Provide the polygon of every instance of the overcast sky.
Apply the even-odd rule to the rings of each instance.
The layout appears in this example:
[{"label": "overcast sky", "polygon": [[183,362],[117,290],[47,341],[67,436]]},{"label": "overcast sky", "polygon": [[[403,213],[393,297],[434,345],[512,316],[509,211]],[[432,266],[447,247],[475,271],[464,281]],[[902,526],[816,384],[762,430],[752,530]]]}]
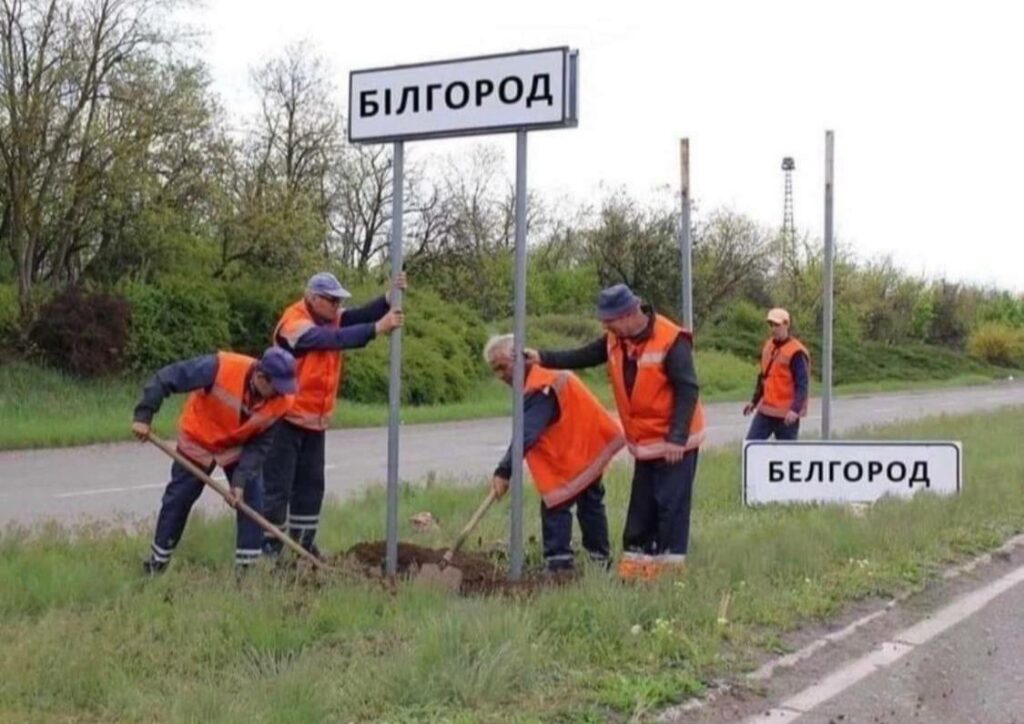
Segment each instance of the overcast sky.
[{"label": "overcast sky", "polygon": [[[820,238],[823,224],[824,130],[836,133],[836,232],[861,258],[888,254],[909,271],[988,283],[1024,292],[1024,234],[1020,220],[1024,159],[1024,11],[1011,2],[786,2],[706,0],[702,2],[448,1],[209,0],[187,18],[206,33],[202,53],[212,68],[215,86],[232,113],[252,110],[248,69],[293,42],[307,40],[335,66],[340,106],[345,107],[348,70],[564,44],[580,49],[580,128],[532,133],[529,142],[529,184],[542,192],[592,201],[605,186],[625,186],[641,197],[666,184],[678,188],[678,139],[691,138],[691,193],[702,212],[726,205],[774,226],[782,221],[782,156],[794,156],[796,225]],[[465,152],[470,141],[430,141],[409,145],[408,157]],[[514,137],[496,135],[486,139],[514,158]]]}]

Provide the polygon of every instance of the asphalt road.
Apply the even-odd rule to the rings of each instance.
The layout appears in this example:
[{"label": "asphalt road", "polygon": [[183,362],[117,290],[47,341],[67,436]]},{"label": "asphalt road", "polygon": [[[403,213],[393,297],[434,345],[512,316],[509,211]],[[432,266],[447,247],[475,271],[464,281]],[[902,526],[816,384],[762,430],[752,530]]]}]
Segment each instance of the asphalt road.
[{"label": "asphalt road", "polygon": [[[169,460],[153,446],[134,443],[119,443],[60,449],[0,452],[0,527],[9,523],[31,524],[50,519],[66,522],[143,518],[155,514],[169,471]],[[400,447],[400,478],[416,482],[433,475],[456,481],[478,482],[490,474],[509,441],[511,422],[507,417],[452,423],[413,425],[402,428]],[[916,393],[900,393],[837,398],[833,404],[833,428],[837,431],[945,413],[991,410],[1006,405],[1024,405],[1024,382]],[[342,499],[386,478],[386,427],[330,431],[327,443],[327,494]],[[720,403],[708,405],[710,445],[737,444],[744,436],[749,421],[741,416],[742,403]],[[820,428],[820,417],[814,413],[802,422],[809,437]],[[199,506],[219,510],[223,504],[210,492],[201,497]],[[812,410],[820,410],[817,401],[812,401]]]}]

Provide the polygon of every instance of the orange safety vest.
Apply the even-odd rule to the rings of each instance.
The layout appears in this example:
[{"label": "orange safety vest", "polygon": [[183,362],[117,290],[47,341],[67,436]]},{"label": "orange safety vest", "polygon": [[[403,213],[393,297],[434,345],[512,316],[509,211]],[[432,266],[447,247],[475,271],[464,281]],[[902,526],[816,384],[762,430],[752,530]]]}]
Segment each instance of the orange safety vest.
[{"label": "orange safety vest", "polygon": [[277,396],[252,409],[248,409],[245,405],[247,383],[257,360],[247,356],[228,352],[219,352],[217,372],[214,383],[211,388],[190,392],[179,421],[178,450],[202,467],[209,467],[215,462],[223,467],[236,463],[246,442],[266,430],[287,412],[295,400],[292,395]]},{"label": "orange safety vest", "polygon": [[[692,333],[660,315],[656,315],[651,337],[639,342],[621,338],[611,333],[607,334],[608,372],[630,452],[639,460],[659,459],[665,457],[668,434],[674,409],[675,394],[664,368],[664,358],[681,333],[692,343]],[[705,420],[703,407],[698,399],[684,446],[687,451],[698,448],[705,437]],[[623,348],[637,363],[637,373],[631,396],[627,394],[623,366]]]},{"label": "orange safety vest", "polygon": [[[785,343],[775,346],[773,339],[768,339],[763,347],[761,355],[761,372],[763,380],[763,394],[758,406],[758,412],[769,417],[784,418],[791,408],[795,397],[795,385],[790,363],[796,354],[803,353],[808,361],[808,377],[810,373],[810,356],[804,345],[791,336]],[[807,415],[807,400],[806,397],[799,413],[801,418]]]},{"label": "orange safety vest", "polygon": [[556,393],[560,414],[558,420],[548,427],[525,456],[535,484],[547,507],[551,508],[571,500],[597,480],[625,442],[620,426],[585,385],[572,373],[555,371],[535,365],[529,369],[524,389],[525,394],[548,388]]},{"label": "orange safety vest", "polygon": [[[296,376],[298,389],[294,406],[284,418],[289,422],[305,429],[321,431],[329,427],[339,389],[343,376],[344,356],[341,350],[312,350],[296,356]],[[287,341],[292,350],[305,332],[317,324],[303,299],[287,307],[274,331],[274,342],[279,335]],[[341,312],[337,319],[328,324],[333,327],[340,327]]]}]

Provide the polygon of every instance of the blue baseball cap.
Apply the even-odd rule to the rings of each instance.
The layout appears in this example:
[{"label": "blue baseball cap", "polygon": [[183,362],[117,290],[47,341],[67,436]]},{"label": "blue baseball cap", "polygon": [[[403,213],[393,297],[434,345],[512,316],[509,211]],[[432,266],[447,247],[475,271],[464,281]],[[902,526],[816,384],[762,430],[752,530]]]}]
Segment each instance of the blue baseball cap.
[{"label": "blue baseball cap", "polygon": [[280,347],[272,346],[265,351],[259,363],[260,370],[267,375],[273,388],[280,394],[294,394],[297,390],[295,371],[296,363],[294,357],[286,350]]},{"label": "blue baseball cap", "polygon": [[348,298],[352,295],[345,289],[334,275],[328,272],[320,272],[312,276],[307,283],[307,292],[314,294],[340,299]]},{"label": "blue baseball cap", "polygon": [[620,283],[604,289],[599,293],[597,303],[597,316],[602,321],[608,321],[628,314],[641,305],[641,301],[626,284]]}]

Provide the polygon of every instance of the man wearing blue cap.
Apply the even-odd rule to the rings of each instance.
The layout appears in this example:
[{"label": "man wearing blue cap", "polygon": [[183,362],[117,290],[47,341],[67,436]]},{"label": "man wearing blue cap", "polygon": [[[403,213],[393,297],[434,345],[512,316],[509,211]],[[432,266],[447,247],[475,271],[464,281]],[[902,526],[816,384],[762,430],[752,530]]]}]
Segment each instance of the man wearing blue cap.
[{"label": "man wearing blue cap", "polygon": [[[293,404],[296,389],[295,360],[289,352],[274,346],[267,349],[260,360],[234,353],[220,352],[174,363],[159,370],[146,386],[133,415],[132,434],[144,441],[149,435],[153,418],[169,394],[190,392],[179,422],[178,451],[209,474],[219,464],[228,478],[233,499],[243,500],[256,511],[262,508],[262,466],[274,435],[275,426]],[[165,489],[149,558],[144,563],[144,570],[150,574],[160,573],[165,569],[185,527],[190,511],[204,488],[204,484],[176,460],[172,465],[171,480]],[[261,552],[262,530],[239,511],[237,521],[235,564],[240,570],[256,562]]]},{"label": "man wearing blue cap", "polygon": [[623,558],[618,569],[623,578],[652,578],[667,570],[679,570],[685,565],[689,535],[690,506],[699,448],[704,436],[704,414],[699,399],[699,387],[693,361],[691,331],[683,329],[644,304],[624,283],[601,290],[596,311],[605,329],[605,335],[581,348],[569,351],[526,351],[528,358],[550,369],[576,369],[606,364],[628,448],[636,461],[623,540]]},{"label": "man wearing blue cap", "polygon": [[[320,555],[314,542],[318,527],[325,487],[325,431],[329,427],[343,374],[343,350],[363,347],[379,334],[387,334],[404,323],[401,309],[391,309],[391,291],[361,307],[344,310],[340,303],[351,296],[332,273],[320,272],[308,279],[305,296],[286,309],[274,331],[274,342],[292,353],[297,361],[298,390],[295,403],[280,426],[264,468],[266,487],[265,517],[276,526],[287,529],[290,535],[314,555]],[[263,542],[264,553],[279,555],[283,547],[278,539],[267,536]],[[405,273],[398,273],[392,286],[402,291],[406,288]]]}]

